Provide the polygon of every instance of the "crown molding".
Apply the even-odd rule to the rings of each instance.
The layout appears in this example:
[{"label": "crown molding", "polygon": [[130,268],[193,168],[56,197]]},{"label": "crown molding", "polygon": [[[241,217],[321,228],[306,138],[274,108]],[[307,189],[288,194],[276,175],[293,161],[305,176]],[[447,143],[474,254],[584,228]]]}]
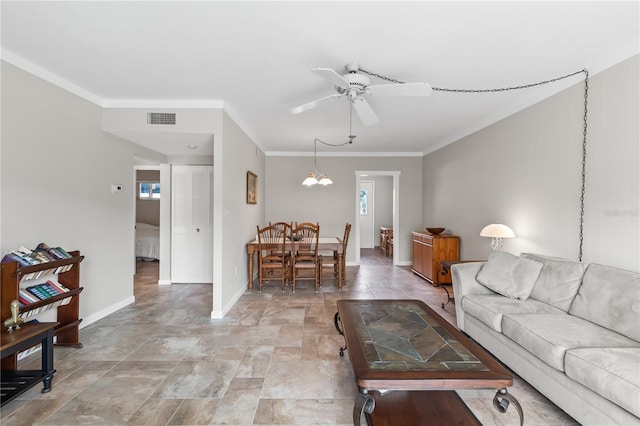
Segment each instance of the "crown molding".
[{"label": "crown molding", "polygon": [[[422,157],[425,155],[421,152],[318,152],[317,157]],[[315,153],[311,152],[270,151],[265,152],[265,156],[278,157],[313,157]]]},{"label": "crown molding", "polygon": [[103,108],[145,108],[168,109],[224,109],[224,102],[221,100],[167,100],[124,99],[120,100],[103,100]]},{"label": "crown molding", "polygon": [[57,75],[35,64],[3,47],[0,51],[1,59],[19,68],[44,80],[86,100],[103,108],[104,100],[95,94]]}]

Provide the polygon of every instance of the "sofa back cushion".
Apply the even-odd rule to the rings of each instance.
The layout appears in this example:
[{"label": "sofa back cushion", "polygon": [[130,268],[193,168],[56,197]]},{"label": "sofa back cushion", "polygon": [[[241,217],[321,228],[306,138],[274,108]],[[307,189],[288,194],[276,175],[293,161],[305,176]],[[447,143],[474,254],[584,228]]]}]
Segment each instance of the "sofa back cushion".
[{"label": "sofa back cushion", "polygon": [[488,288],[504,296],[524,300],[528,298],[542,268],[542,264],[536,261],[516,256],[506,252],[498,251],[494,251],[489,257],[487,262],[477,274],[476,279]]},{"label": "sofa back cushion", "polygon": [[590,264],[585,273],[579,290],[569,310],[569,314],[579,317],[640,342],[640,274],[608,266],[596,264]]},{"label": "sofa back cushion", "polygon": [[530,253],[522,253],[520,256],[540,262],[543,266],[539,276],[536,281],[529,297],[548,304],[566,312],[568,311],[577,293],[582,281],[583,276],[589,264],[577,262],[566,259],[551,257]]}]

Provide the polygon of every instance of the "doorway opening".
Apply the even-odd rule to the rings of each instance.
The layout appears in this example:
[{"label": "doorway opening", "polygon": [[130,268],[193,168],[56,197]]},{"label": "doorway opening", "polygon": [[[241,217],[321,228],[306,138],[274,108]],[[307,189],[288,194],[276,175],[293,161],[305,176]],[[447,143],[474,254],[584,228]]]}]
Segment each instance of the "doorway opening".
[{"label": "doorway opening", "polygon": [[[386,228],[399,229],[399,183],[400,171],[355,171],[356,178],[355,213],[355,233],[354,237],[355,245],[355,265],[361,265],[361,249],[370,250],[377,250],[368,248],[362,243],[362,236],[370,237],[362,234],[372,234],[374,241],[373,246],[375,247],[375,242],[378,234],[375,230],[382,226]],[[374,181],[379,177],[391,177],[391,193],[385,196],[382,192],[378,193],[380,189],[385,188],[383,184],[372,185],[370,190],[374,190],[373,199],[373,205],[381,205],[380,200],[382,200],[382,205],[391,205],[390,217],[379,214],[378,219],[384,221],[376,225],[375,218],[373,214],[373,226],[361,223],[362,184],[368,181]],[[389,251],[391,264],[397,265],[399,257],[396,249],[399,245],[401,236],[398,231],[394,237],[392,247]],[[367,203],[371,200],[367,195]],[[367,208],[371,208],[370,204]]]},{"label": "doorway opening", "polygon": [[[135,165],[134,170],[134,223],[135,228],[134,233],[135,272],[139,272],[140,266],[146,263],[156,263],[155,268],[159,268],[160,257],[160,204],[162,196],[167,196],[166,189],[161,187],[160,166],[152,165]],[[145,266],[145,270],[150,269]]]}]

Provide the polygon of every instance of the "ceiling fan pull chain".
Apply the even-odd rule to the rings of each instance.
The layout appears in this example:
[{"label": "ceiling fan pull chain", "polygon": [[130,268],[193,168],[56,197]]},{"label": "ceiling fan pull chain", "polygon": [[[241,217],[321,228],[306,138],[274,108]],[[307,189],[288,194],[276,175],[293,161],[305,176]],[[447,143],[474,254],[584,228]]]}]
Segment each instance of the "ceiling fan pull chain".
[{"label": "ceiling fan pull chain", "polygon": [[507,91],[524,89],[547,84],[561,80],[582,73],[587,73],[587,69],[583,69],[578,71],[559,77],[534,83],[516,86],[501,88],[479,89],[464,89],[448,88],[432,87],[432,90],[437,91],[447,92],[462,93],[477,93],[500,92]]},{"label": "ceiling fan pull chain", "polygon": [[405,82],[394,79],[375,73],[359,68],[359,72],[360,71],[371,76],[373,76],[390,82],[400,84],[406,84]]},{"label": "ceiling fan pull chain", "polygon": [[578,261],[582,262],[583,252],[583,227],[585,210],[584,205],[586,178],[586,167],[587,145],[587,137],[588,121],[587,121],[588,105],[589,73],[587,69],[583,70],[585,75],[584,90],[584,104],[583,127],[582,158],[581,186],[580,205],[579,241],[579,250]]}]

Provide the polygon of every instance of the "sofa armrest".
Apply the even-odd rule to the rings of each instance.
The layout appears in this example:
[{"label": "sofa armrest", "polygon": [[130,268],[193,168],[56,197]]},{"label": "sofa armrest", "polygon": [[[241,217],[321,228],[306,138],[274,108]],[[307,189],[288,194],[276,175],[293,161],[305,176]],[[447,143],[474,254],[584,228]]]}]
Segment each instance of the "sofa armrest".
[{"label": "sofa armrest", "polygon": [[482,266],[487,262],[469,262],[467,263],[461,263],[452,265],[451,270],[452,284],[454,293],[457,325],[460,330],[464,330],[464,312],[462,308],[462,299],[469,294],[496,294],[475,279]]}]

